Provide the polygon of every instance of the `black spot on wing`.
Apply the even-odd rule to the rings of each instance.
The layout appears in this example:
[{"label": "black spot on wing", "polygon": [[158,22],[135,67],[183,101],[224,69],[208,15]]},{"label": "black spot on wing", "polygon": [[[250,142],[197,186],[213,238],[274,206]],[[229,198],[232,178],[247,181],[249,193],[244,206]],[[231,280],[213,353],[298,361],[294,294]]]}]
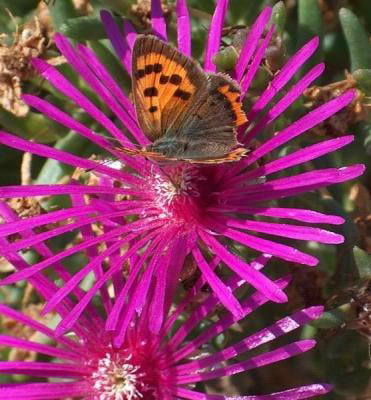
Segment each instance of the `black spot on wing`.
[{"label": "black spot on wing", "polygon": [[144,77],[145,75],[145,71],[144,69],[140,69],[138,70],[137,70],[135,75],[137,79],[140,79]]},{"label": "black spot on wing", "polygon": [[180,90],[182,89],[178,89],[174,92],[173,96],[176,97],[178,97],[184,101],[189,100],[190,96],[191,98],[191,93],[190,93],[186,91]]},{"label": "black spot on wing", "polygon": [[162,72],[163,66],[162,68],[162,64],[158,63],[155,63],[153,66],[153,71],[156,73],[158,73]]},{"label": "black spot on wing", "polygon": [[160,77],[160,81],[159,79],[160,84],[166,84],[169,80],[169,76],[165,75],[162,74]]},{"label": "black spot on wing", "polygon": [[144,90],[144,96],[147,97],[153,97],[158,96],[158,91],[156,87],[149,87]]},{"label": "black spot on wing", "polygon": [[177,74],[173,74],[171,75],[169,80],[171,84],[178,85],[182,82],[182,77]]},{"label": "black spot on wing", "polygon": [[154,68],[152,64],[148,64],[150,65],[146,65],[145,68],[145,74],[152,74]]},{"label": "black spot on wing", "polygon": [[158,107],[156,106],[152,106],[147,110],[151,113],[153,113],[157,111],[158,109]]}]

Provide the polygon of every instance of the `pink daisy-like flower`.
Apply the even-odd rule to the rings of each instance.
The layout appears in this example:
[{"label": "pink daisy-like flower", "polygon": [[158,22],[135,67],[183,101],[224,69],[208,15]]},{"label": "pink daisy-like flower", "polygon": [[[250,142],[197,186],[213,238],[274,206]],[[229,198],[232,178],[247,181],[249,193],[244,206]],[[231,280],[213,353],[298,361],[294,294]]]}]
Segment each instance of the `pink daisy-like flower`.
[{"label": "pink daisy-like flower", "polygon": [[[208,283],[223,304],[237,317],[243,315],[243,307],[213,271],[221,261],[270,300],[283,303],[287,297],[274,282],[230,250],[236,244],[288,261],[313,266],[319,261],[314,257],[271,237],[286,238],[332,244],[341,243],[343,236],[306,224],[342,224],[343,218],[304,209],[269,206],[269,201],[296,195],[357,177],[365,170],[362,165],[316,170],[286,177],[270,178],[272,174],[297,166],[345,146],[353,140],[353,136],[345,136],[312,145],[268,162],[262,158],[340,110],[352,101],[355,92],[349,91],[314,110],[280,131],[237,163],[208,166],[186,165],[163,168],[150,160],[126,155],[114,148],[109,140],[68,115],[47,101],[32,95],[24,95],[25,102],[55,121],[83,136],[113,155],[122,167],[116,168],[25,140],[5,132],[0,132],[0,142],[8,146],[49,158],[80,168],[93,170],[97,177],[94,184],[83,184],[73,181],[69,184],[12,186],[0,188],[0,197],[69,195],[73,201],[71,207],[0,226],[0,236],[5,237],[28,229],[43,228],[42,233],[34,233],[12,243],[0,246],[0,253],[18,252],[75,229],[82,229],[84,240],[51,257],[43,259],[25,270],[18,271],[0,282],[5,285],[30,277],[81,251],[98,255],[63,285],[48,302],[46,311],[51,310],[76,287],[90,271],[95,273],[96,282],[78,302],[64,321],[64,328],[70,328],[99,289],[109,302],[109,294],[102,289],[108,280],[112,280],[116,296],[107,324],[108,329],[116,329],[120,318],[130,320],[138,305],[144,302],[153,276],[165,277],[170,271],[178,276],[186,258],[191,256],[203,275],[201,280]],[[91,87],[130,134],[126,135],[111,119],[62,75],[57,69],[40,59],[34,59],[34,65],[42,77],[94,119],[125,147],[143,146],[149,143],[138,125],[133,105],[91,50],[83,44],[73,48],[66,38],[57,33],[55,43],[68,62]],[[279,117],[324,70],[323,63],[313,67],[304,77],[287,89],[286,85],[317,48],[319,39],[314,38],[289,59],[247,113],[250,126],[239,132],[239,141],[246,144]],[[274,30],[274,26],[266,30],[271,14],[271,8],[265,8],[251,28],[232,74],[241,87],[242,98],[247,94]],[[131,54],[136,35],[132,26],[125,21],[122,34],[109,13],[102,11],[102,19],[114,47],[127,72],[131,73]],[[213,56],[218,52],[228,1],[219,0],[211,22],[205,53],[204,70],[214,72]],[[190,21],[185,0],[178,0],[176,8],[179,50],[190,57],[191,53]],[[152,0],[152,33],[167,41],[166,26],[159,0]],[[116,280],[125,263],[130,273],[126,282],[118,284]],[[166,281],[156,279],[156,296],[162,299]],[[285,94],[267,111],[267,104],[285,87]],[[180,237],[185,243],[183,252],[175,251],[173,245]],[[111,261],[109,270],[104,271],[103,264],[108,257]],[[134,287],[136,296],[127,297]],[[104,242],[107,246],[103,251],[98,245]],[[49,223],[56,223],[58,227],[50,228]],[[160,255],[166,262],[158,264]],[[278,223],[276,218],[283,218],[284,222]],[[97,224],[101,225],[99,230],[92,228]],[[128,135],[137,142],[132,144]]]},{"label": "pink daisy-like flower", "polygon": [[[229,396],[204,393],[195,388],[195,384],[233,375],[288,359],[312,349],[315,344],[315,340],[297,340],[285,345],[269,346],[274,340],[321,316],[323,307],[316,306],[301,310],[251,334],[234,344],[214,352],[209,342],[242,318],[248,316],[269,301],[258,291],[241,300],[242,315],[238,318],[230,313],[214,312],[221,304],[215,293],[207,296],[194,287],[175,308],[171,306],[176,287],[176,275],[169,273],[168,286],[165,297],[159,298],[154,280],[149,283],[146,301],[137,305],[142,311],[128,320],[122,320],[117,329],[110,331],[105,330],[105,320],[113,311],[103,312],[90,305],[74,325],[70,333],[64,335],[25,315],[4,305],[0,305],[0,315],[7,317],[46,336],[49,342],[39,342],[0,334],[0,345],[32,352],[38,355],[35,361],[0,361],[0,375],[27,375],[31,382],[0,384],[0,399],[5,400],[39,400],[54,399],[125,400],[220,399],[253,400],[282,399],[304,399],[327,393],[332,387],[324,384],[312,384],[265,395]],[[33,284],[47,301],[58,288],[45,277],[39,274],[32,278]],[[69,299],[65,299],[55,307],[63,322],[74,305]],[[224,282],[225,287],[232,293],[246,284],[236,274]],[[15,252],[9,252],[8,256],[20,271],[27,267],[25,261]],[[261,256],[253,262],[253,267],[259,271],[270,257]],[[10,221],[18,218],[2,203],[2,212]],[[274,282],[280,290],[284,289],[289,281],[287,277]],[[173,244],[175,250],[182,252],[183,240],[179,237]],[[157,264],[166,263],[166,257],[162,255],[157,258]],[[164,279],[157,268],[157,278],[162,284]],[[209,316],[213,316],[211,324],[202,324]],[[43,248],[38,245],[33,248],[43,255]],[[83,294],[77,289],[73,293],[78,299]],[[57,272],[62,275],[67,272],[62,266]],[[156,325],[156,333],[149,328]],[[137,296],[133,290],[130,295]],[[92,261],[98,256],[91,256]]]}]

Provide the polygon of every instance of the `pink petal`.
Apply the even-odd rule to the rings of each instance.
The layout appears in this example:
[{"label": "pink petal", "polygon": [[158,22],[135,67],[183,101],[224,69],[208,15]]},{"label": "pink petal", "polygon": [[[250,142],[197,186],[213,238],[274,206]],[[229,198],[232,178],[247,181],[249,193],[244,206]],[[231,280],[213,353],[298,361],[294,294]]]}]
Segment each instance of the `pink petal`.
[{"label": "pink petal", "polygon": [[258,17],[255,21],[248,34],[245,40],[244,44],[237,62],[235,68],[235,75],[237,80],[240,81],[254,53],[259,41],[270,18],[272,10],[270,7],[265,7]]},{"label": "pink petal", "polygon": [[216,72],[216,65],[212,61],[213,57],[219,50],[224,22],[225,17],[227,12],[229,0],[217,0],[216,6],[211,22],[209,29],[208,36],[205,53],[204,67],[205,71]]},{"label": "pink petal", "polygon": [[251,359],[233,364],[227,367],[219,368],[214,371],[188,375],[185,375],[176,379],[178,385],[183,384],[188,384],[232,375],[281,361],[292,357],[298,355],[311,349],[315,346],[315,340],[303,340],[301,341],[295,342],[272,351],[251,358]]},{"label": "pink petal", "polygon": [[63,398],[79,397],[93,395],[94,391],[91,385],[84,381],[71,382],[65,383],[60,382],[36,383],[8,384],[0,384],[0,399],[5,400],[59,400]]},{"label": "pink petal", "polygon": [[164,41],[167,41],[166,23],[162,9],[162,7],[161,0],[151,0],[151,16],[152,30],[154,34]]},{"label": "pink petal", "polygon": [[230,290],[218,277],[212,270],[209,265],[204,258],[201,252],[197,247],[192,252],[196,262],[202,273],[205,279],[209,284],[213,291],[224,306],[238,318],[243,318],[244,313],[240,304],[236,298]]},{"label": "pink petal", "polygon": [[337,112],[349,104],[353,99],[355,95],[355,90],[350,90],[336,98],[318,107],[290,125],[286,128],[279,132],[272,138],[260,146],[246,157],[249,165],[270,152],[306,131],[312,128]]},{"label": "pink petal", "polygon": [[191,23],[186,0],[177,0],[176,6],[177,24],[177,39],[178,49],[187,56],[191,56]]},{"label": "pink petal", "polygon": [[221,258],[232,270],[249,283],[256,289],[273,301],[281,303],[287,301],[287,296],[270,280],[264,275],[231,253],[215,239],[211,235],[204,233],[206,232],[199,231],[199,236],[211,250]]},{"label": "pink petal", "polygon": [[319,38],[315,37],[302,47],[297,53],[292,56],[270,83],[258,100],[254,104],[247,116],[248,120],[251,121],[263,110],[268,103],[286,84],[295,74],[306,61],[315,51],[317,49],[319,42]]},{"label": "pink petal", "polygon": [[242,80],[240,84],[241,89],[242,99],[244,98],[250,86],[251,82],[252,82],[263,59],[265,55],[265,52],[269,44],[275,30],[275,26],[273,24],[266,36],[258,48],[254,57],[248,69],[246,76]]}]

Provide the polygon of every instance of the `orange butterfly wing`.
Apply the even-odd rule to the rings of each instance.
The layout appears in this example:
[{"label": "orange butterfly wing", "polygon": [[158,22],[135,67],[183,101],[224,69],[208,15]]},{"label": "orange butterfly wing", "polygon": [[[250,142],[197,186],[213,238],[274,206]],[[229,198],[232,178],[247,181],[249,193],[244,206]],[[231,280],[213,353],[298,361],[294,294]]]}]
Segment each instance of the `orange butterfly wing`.
[{"label": "orange butterfly wing", "polygon": [[192,60],[186,57],[174,48],[151,35],[139,35],[135,42],[132,61],[133,81],[133,94],[139,123],[146,136],[153,142],[164,134],[169,126],[182,115],[186,115],[187,111],[191,106],[200,90],[206,85],[206,78],[201,68]]}]

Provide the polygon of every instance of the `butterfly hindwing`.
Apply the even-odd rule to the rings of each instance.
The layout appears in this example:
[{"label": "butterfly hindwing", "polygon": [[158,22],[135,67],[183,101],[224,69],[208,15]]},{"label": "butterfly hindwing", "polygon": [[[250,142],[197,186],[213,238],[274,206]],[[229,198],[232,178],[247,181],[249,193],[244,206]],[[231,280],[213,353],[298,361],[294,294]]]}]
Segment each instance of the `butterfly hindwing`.
[{"label": "butterfly hindwing", "polygon": [[238,87],[233,80],[222,74],[207,74],[206,79],[207,85],[195,100],[191,107],[185,115],[180,115],[169,129],[167,133],[154,144],[153,149],[158,148],[161,143],[168,142],[174,149],[177,147],[170,142],[175,140],[179,143],[182,143],[182,147],[172,155],[182,159],[199,161],[208,159],[212,160],[222,158],[226,155],[238,144],[236,138],[236,128],[247,121],[240,100],[240,92]]},{"label": "butterfly hindwing", "polygon": [[187,111],[194,102],[199,92],[206,84],[206,79],[201,68],[192,60],[183,55],[170,45],[163,42],[154,36],[150,35],[139,35],[134,45],[132,62],[133,78],[133,93],[139,124],[148,138],[153,141],[164,135],[170,125],[182,115],[186,115]]}]

